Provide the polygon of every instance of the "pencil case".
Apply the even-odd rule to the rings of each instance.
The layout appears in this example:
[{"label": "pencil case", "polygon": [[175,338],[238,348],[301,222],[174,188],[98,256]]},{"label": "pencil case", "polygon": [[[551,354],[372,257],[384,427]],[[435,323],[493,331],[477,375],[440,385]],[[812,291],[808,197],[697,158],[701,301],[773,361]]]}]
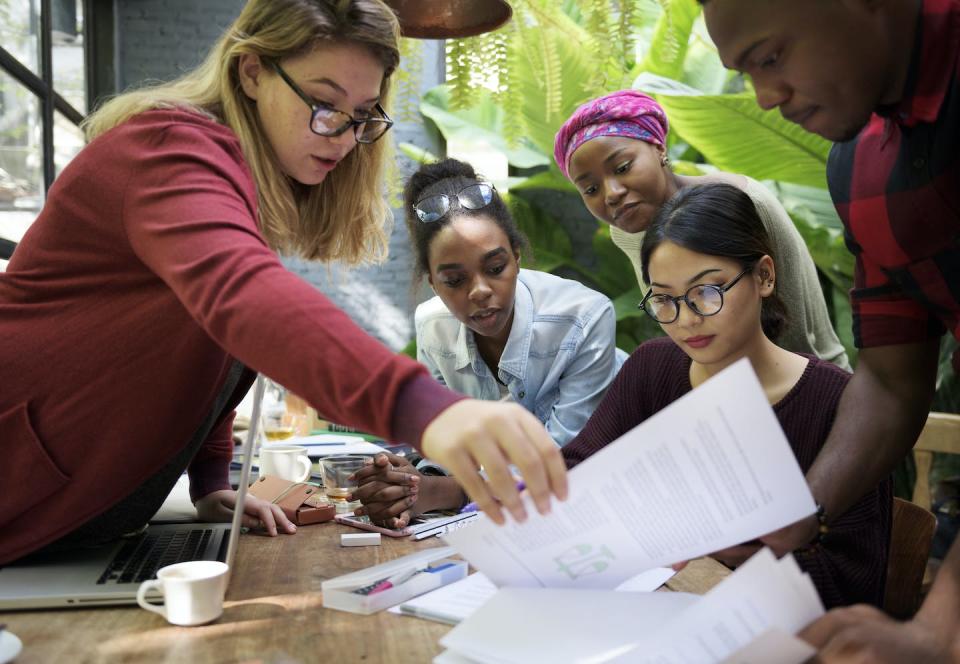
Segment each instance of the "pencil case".
[{"label": "pencil case", "polygon": [[304,482],[296,483],[274,476],[267,475],[259,477],[249,488],[249,494],[278,505],[292,522],[299,526],[321,523],[332,520],[336,513],[336,509],[319,487]]},{"label": "pencil case", "polygon": [[[469,563],[462,560],[449,558],[456,553],[452,547],[437,547],[421,551],[325,581],[321,586],[324,607],[366,615],[394,606],[417,596],[466,577]],[[365,594],[366,590],[377,584],[409,570],[419,570],[416,574],[393,587],[374,594]]]}]

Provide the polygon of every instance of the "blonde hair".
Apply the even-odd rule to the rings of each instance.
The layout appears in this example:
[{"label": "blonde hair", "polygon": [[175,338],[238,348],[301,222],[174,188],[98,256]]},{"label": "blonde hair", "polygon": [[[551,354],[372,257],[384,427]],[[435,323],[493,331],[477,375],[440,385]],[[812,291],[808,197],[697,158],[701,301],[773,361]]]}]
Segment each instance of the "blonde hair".
[{"label": "blonde hair", "polygon": [[241,88],[238,66],[242,54],[254,54],[265,60],[277,60],[309,52],[318,45],[352,43],[367,47],[386,69],[380,92],[386,106],[391,75],[399,63],[399,27],[393,11],[380,0],[249,0],[237,19],[213,47],[203,63],[194,70],[169,83],[124,93],[103,105],[84,122],[89,140],[147,110],[162,108],[186,108],[229,126],[237,136],[257,186],[260,228],[272,249],[287,253],[296,253],[307,259],[336,260],[351,264],[383,260],[387,253],[388,231],[392,216],[384,198],[384,171],[392,151],[388,136],[374,143],[356,146],[319,185],[308,187],[287,179],[259,121],[255,104]]}]

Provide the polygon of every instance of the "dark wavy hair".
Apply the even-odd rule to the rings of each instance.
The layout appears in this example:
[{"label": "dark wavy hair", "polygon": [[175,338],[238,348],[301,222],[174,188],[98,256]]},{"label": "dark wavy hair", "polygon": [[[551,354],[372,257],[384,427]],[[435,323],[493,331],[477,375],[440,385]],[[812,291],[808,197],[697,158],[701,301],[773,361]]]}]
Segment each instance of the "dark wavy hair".
[{"label": "dark wavy hair", "polygon": [[[695,252],[735,260],[745,269],[752,269],[765,254],[776,261],[767,232],[750,197],[740,189],[728,184],[714,183],[682,188],[659,210],[647,231],[641,246],[641,267],[644,280],[650,282],[648,268],[651,255],[663,242],[668,241]],[[775,341],[783,331],[787,323],[786,308],[775,291],[762,301],[761,316],[762,329],[768,338]]]},{"label": "dark wavy hair", "polygon": [[427,196],[445,194],[453,199],[462,188],[482,182],[470,164],[449,158],[421,166],[409,179],[404,190],[405,219],[415,254],[414,274],[417,280],[429,273],[429,250],[432,240],[440,230],[460,216],[476,217],[483,216],[491,218],[505,233],[514,252],[528,248],[528,242],[525,236],[518,228],[506,204],[495,190],[491,203],[477,210],[467,209],[455,204],[445,216],[436,221],[427,223],[421,222],[414,209],[414,204]]}]

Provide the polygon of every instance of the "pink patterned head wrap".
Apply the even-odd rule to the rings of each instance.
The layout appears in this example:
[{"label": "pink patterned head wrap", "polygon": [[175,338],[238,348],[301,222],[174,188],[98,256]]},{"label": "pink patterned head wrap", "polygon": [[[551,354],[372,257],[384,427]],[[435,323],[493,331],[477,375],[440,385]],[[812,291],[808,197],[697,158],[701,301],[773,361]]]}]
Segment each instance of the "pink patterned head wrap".
[{"label": "pink patterned head wrap", "polygon": [[669,124],[662,108],[652,97],[636,90],[621,90],[590,101],[580,106],[559,130],[555,137],[554,158],[564,176],[569,178],[568,168],[570,159],[575,150],[588,140],[601,136],[623,136],[645,141],[660,147],[664,146]]}]

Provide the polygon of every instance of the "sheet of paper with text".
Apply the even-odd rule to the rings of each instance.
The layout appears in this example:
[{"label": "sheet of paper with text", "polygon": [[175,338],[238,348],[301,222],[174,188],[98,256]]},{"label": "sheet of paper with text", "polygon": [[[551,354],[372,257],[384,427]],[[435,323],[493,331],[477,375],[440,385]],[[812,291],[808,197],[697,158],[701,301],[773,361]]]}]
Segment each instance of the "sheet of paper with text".
[{"label": "sheet of paper with text", "polygon": [[743,359],[628,432],[570,472],[570,495],[566,502],[554,502],[550,515],[540,516],[527,497],[528,521],[499,527],[483,516],[473,525],[443,538],[497,586],[612,588],[641,571],[697,557],[765,535],[815,512],[815,503],[784,434],[748,361]]}]

